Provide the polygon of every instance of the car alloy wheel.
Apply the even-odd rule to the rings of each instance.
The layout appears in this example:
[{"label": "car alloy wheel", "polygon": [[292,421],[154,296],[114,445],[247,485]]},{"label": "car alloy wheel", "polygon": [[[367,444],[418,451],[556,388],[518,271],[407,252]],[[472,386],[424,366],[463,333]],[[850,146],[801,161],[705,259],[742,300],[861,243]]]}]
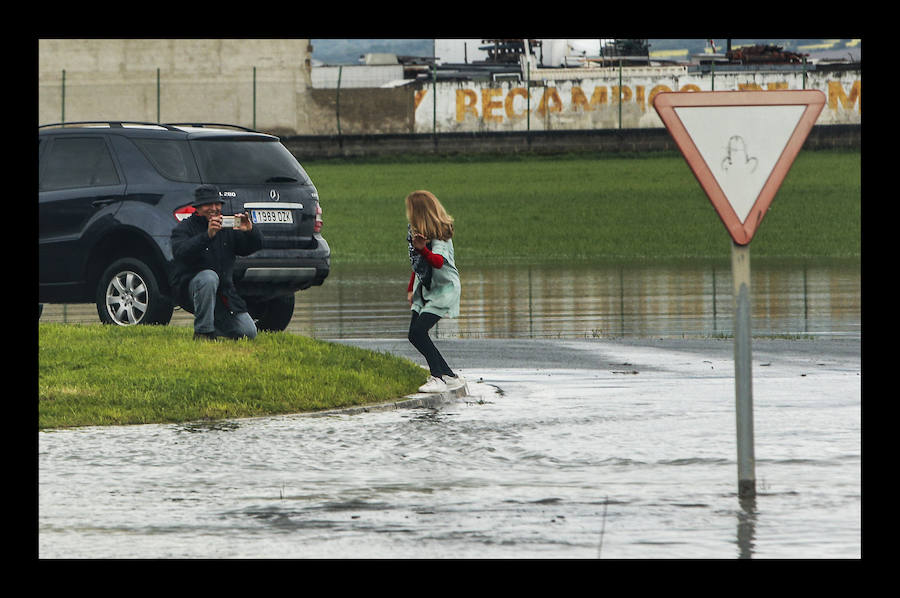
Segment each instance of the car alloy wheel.
[{"label": "car alloy wheel", "polygon": [[103,323],[123,326],[140,325],[167,325],[172,317],[173,306],[170,300],[161,289],[158,282],[159,276],[156,271],[139,258],[128,257],[117,260],[108,266],[98,280],[95,289],[95,302],[100,319]]},{"label": "car alloy wheel", "polygon": [[123,326],[138,324],[143,320],[148,308],[148,293],[146,283],[138,273],[127,270],[116,274],[109,283],[106,290],[106,309],[113,322]]}]

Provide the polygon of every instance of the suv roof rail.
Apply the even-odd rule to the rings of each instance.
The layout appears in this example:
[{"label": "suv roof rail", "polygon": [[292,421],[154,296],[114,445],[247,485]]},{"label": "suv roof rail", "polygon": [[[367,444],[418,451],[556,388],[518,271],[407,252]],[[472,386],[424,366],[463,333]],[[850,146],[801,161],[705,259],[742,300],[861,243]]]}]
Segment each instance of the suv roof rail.
[{"label": "suv roof rail", "polygon": [[180,126],[185,126],[201,128],[212,127],[226,127],[233,128],[249,132],[259,133],[261,131],[239,125],[219,123],[184,122],[178,123],[166,123],[167,125],[175,127]]},{"label": "suv roof rail", "polygon": [[174,131],[179,130],[172,125],[157,123],[134,121],[80,121],[64,122],[41,125],[37,128],[74,126],[79,125],[106,125],[111,128],[122,128],[126,125],[130,125],[153,126],[163,128]]}]

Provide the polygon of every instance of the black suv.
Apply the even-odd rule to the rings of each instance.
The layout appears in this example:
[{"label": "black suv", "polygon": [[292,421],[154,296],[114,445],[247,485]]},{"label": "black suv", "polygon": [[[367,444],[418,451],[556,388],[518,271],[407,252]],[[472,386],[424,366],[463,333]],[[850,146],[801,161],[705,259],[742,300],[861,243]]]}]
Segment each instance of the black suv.
[{"label": "black suv", "polygon": [[203,182],[218,186],[223,202],[223,215],[248,210],[255,226],[263,231],[263,249],[235,261],[234,282],[261,330],[284,330],[293,316],[295,292],[322,283],[330,272],[330,248],[320,233],[322,221],[317,190],[302,167],[276,137],[234,125],[177,123],[167,124],[104,121],[53,124],[39,127],[39,303],[95,303],[102,322],[113,324],[168,324],[174,309],[168,282],[172,259],[170,234],[179,221],[190,215],[194,189]]}]

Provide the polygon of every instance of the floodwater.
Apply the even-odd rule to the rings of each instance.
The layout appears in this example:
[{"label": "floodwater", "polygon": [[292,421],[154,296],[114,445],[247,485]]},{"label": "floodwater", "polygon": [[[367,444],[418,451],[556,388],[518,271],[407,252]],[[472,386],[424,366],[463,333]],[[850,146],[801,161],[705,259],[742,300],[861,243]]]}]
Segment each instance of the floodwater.
[{"label": "floodwater", "polygon": [[[513,265],[461,270],[463,293],[459,319],[440,321],[433,332],[437,338],[606,338],[658,336],[729,336],[733,330],[733,296],[730,263],[674,264],[639,263],[589,266],[541,266]],[[861,276],[859,260],[787,261],[758,260],[751,265],[753,335],[831,336],[861,333]],[[410,319],[406,297],[408,268],[399,267],[335,267],[324,285],[299,293],[289,332],[323,339],[370,338],[405,338]],[[45,305],[42,321],[93,323],[99,322],[94,305]],[[193,320],[190,314],[177,310],[171,325],[191,326]]]},{"label": "floodwater", "polygon": [[[737,497],[733,361],[731,311],[730,271],[708,267],[677,271],[648,266],[558,270],[522,267],[464,274],[463,316],[435,334],[449,362],[469,379],[470,397],[438,408],[318,416],[296,415],[219,422],[76,429],[38,433],[40,558],[524,558],[626,559],[861,558],[861,432],[860,281],[858,264],[756,266],[753,277],[753,350],[756,498]],[[405,274],[373,269],[342,273],[338,267],[323,287],[300,295],[290,331],[415,357],[406,343]]]},{"label": "floodwater", "polygon": [[[693,265],[625,264],[593,266],[504,266],[460,272],[463,289],[459,319],[440,321],[435,334],[445,338],[601,338],[629,336],[714,336],[733,332],[733,295],[730,263]],[[753,264],[752,279],[753,333],[763,335],[860,334],[860,265],[858,261],[832,261],[821,263],[785,262]],[[337,267],[333,275],[336,283],[300,296],[291,331],[322,338],[404,337],[409,323],[405,300],[408,275],[405,270],[356,268],[346,273]]]}]

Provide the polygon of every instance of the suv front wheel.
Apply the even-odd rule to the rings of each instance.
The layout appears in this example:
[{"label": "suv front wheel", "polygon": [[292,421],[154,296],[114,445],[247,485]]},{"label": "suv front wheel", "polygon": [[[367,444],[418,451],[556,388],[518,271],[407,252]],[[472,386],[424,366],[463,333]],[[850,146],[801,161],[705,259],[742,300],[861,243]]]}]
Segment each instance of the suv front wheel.
[{"label": "suv front wheel", "polygon": [[138,324],[168,324],[173,314],[173,307],[167,297],[162,294],[156,273],[142,261],[136,258],[122,258],[112,263],[104,272],[97,284],[95,299],[99,317],[103,323],[127,326]]}]

